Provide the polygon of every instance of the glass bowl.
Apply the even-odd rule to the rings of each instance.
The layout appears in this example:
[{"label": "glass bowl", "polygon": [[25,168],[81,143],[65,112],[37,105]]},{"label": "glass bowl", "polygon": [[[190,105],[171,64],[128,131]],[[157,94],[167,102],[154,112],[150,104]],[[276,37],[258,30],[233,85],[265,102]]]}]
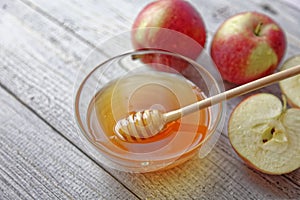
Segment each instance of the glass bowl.
[{"label": "glass bowl", "polygon": [[[201,158],[205,157],[211,150],[216,142],[224,125],[225,117],[225,103],[216,104],[208,108],[184,117],[167,125],[161,133],[147,139],[138,139],[131,137],[124,140],[115,134],[114,126],[118,120],[127,117],[129,113],[135,112],[147,109],[157,109],[165,112],[179,108],[197,101],[223,92],[224,88],[222,80],[214,64],[204,50],[196,60],[191,59],[179,53],[160,50],[142,50],[134,51],[130,50],[125,53],[121,53],[114,56],[108,54],[102,58],[103,62],[96,65],[90,71],[86,69],[86,75],[81,75],[82,79],[78,78],[78,86],[75,90],[74,104],[75,118],[79,129],[78,133],[88,153],[92,155],[96,161],[111,168],[128,172],[141,173],[168,169],[186,161],[196,154]],[[120,36],[128,39],[128,32]],[[117,51],[124,51],[124,48]],[[88,65],[92,64],[87,61]],[[107,44],[111,44],[110,40]]]}]

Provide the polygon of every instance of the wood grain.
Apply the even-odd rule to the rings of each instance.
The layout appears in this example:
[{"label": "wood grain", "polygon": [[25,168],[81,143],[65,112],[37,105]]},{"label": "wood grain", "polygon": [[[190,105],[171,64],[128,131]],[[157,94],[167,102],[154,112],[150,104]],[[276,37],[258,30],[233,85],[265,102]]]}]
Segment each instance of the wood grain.
[{"label": "wood grain", "polygon": [[[5,135],[1,133],[0,159],[9,161],[1,162],[1,191],[7,191],[4,197],[11,198],[31,199],[39,197],[68,198],[84,197],[115,198],[135,198],[122,187],[122,184],[140,198],[162,199],[295,199],[300,196],[300,170],[281,176],[271,176],[259,173],[247,167],[236,155],[231,148],[227,138],[227,133],[225,128],[219,141],[214,149],[206,158],[201,160],[196,157],[184,164],[168,171],[144,174],[133,174],[116,171],[91,160],[72,145],[84,150],[77,134],[72,112],[73,96],[73,88],[80,65],[97,45],[99,41],[103,41],[115,34],[128,30],[136,14],[148,1],[75,1],[48,1],[44,0],[34,1],[9,1],[1,0],[0,5],[1,10],[0,29],[0,83],[3,88],[13,94],[22,104],[31,110],[25,109],[19,104],[18,112],[9,111],[16,106],[6,102],[5,110],[1,113],[15,113],[16,123],[11,122],[4,114],[0,115],[0,122],[8,120],[11,127],[4,129]],[[272,8],[278,10],[278,14],[273,14],[261,7],[260,1],[224,1],[220,3],[197,0],[193,2],[200,10],[207,24],[209,36],[208,45],[215,30],[226,17],[243,10],[250,9],[266,12],[283,24],[288,33],[289,48],[286,57],[296,54],[300,50],[299,39],[299,31],[291,19],[299,17],[298,12],[293,12],[281,2],[272,3]],[[96,49],[95,59],[91,59],[91,66],[107,56],[105,49]],[[28,138],[22,143],[19,135],[18,142],[14,142],[14,135],[7,134],[14,129]],[[279,89],[277,85],[260,90],[280,95]],[[231,111],[241,98],[228,102],[227,120]],[[11,102],[13,98],[3,95],[2,101]],[[112,177],[103,172],[103,168],[111,173]],[[11,170],[7,170],[14,165],[18,166]],[[8,157],[4,155],[6,151],[10,152]],[[86,73],[85,69],[81,69],[80,73]],[[19,155],[24,146],[25,152]],[[283,14],[285,9],[290,15]],[[234,87],[227,83],[226,87]],[[22,117],[23,113],[28,113]],[[117,179],[119,183],[113,180]]]},{"label": "wood grain", "polygon": [[25,107],[13,97],[0,88],[0,100],[1,106],[5,108],[0,110],[1,123],[0,130],[0,189],[1,187],[0,199],[79,199],[107,199],[113,196],[122,199],[135,199],[136,197],[97,165],[50,127],[42,120]]}]

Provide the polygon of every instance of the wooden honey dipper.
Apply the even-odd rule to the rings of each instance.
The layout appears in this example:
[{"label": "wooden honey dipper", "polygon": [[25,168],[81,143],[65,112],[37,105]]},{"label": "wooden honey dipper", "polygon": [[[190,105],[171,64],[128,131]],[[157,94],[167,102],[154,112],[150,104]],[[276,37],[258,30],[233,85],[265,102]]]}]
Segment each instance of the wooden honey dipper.
[{"label": "wooden honey dipper", "polygon": [[116,124],[115,128],[115,132],[118,136],[120,138],[124,140],[129,137],[137,139],[143,139],[151,137],[159,133],[165,126],[165,125],[182,117],[192,113],[216,104],[221,102],[250,92],[264,87],[287,78],[300,74],[300,65],[299,65],[280,72],[272,74],[256,80],[237,87],[216,95],[210,97],[186,106],[179,109],[164,113],[158,110],[146,110],[134,113],[130,115],[126,118],[119,120]]}]

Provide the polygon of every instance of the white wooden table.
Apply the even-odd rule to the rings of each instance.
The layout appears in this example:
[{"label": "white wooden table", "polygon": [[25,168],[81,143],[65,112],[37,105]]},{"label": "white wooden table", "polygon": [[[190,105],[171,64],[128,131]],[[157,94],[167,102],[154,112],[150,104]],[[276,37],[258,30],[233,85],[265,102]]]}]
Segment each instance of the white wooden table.
[{"label": "white wooden table", "polygon": [[[133,174],[116,171],[96,162],[84,149],[78,137],[76,126],[73,116],[73,87],[79,66],[96,44],[95,41],[104,40],[118,33],[129,30],[137,13],[150,1],[142,0],[100,0],[0,0],[0,199],[300,199],[300,169],[282,176],[273,176],[260,173],[248,167],[234,152],[229,143],[225,127],[216,146],[207,157],[201,160],[197,157],[177,167],[167,171],[142,174]],[[198,8],[205,21],[208,34],[207,48],[216,29],[227,17],[242,11],[253,10],[265,13],[278,22],[286,31],[288,47],[285,59],[293,55],[300,54],[300,2],[296,0],[279,0],[273,1],[251,0],[247,1],[233,0],[192,0],[193,4]],[[227,119],[233,108],[244,96],[227,102]],[[269,92],[280,96],[278,85],[273,85],[257,92]],[[106,49],[99,49],[99,54],[103,53]]]}]

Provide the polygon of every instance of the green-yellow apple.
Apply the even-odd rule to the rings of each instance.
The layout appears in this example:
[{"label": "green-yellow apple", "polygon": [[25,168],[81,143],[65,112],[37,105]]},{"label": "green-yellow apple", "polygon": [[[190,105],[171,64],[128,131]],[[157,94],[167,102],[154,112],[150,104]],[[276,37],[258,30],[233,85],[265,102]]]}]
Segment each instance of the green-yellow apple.
[{"label": "green-yellow apple", "polygon": [[[290,106],[300,108],[300,74],[298,75],[297,75],[279,82],[280,88],[283,94],[286,95],[288,102]],[[298,56],[294,56],[289,59],[282,65],[281,70],[284,70],[294,66],[300,65],[300,55],[296,55]]]},{"label": "green-yellow apple", "polygon": [[285,34],[282,28],[274,21],[269,17],[263,14],[255,12],[243,12],[231,17],[224,22],[215,33],[211,46],[211,56],[219,70],[224,80],[237,84],[242,84],[257,79],[274,72],[285,53],[287,44]]},{"label": "green-yellow apple", "polygon": [[[205,44],[206,36],[205,25],[199,12],[189,2],[182,0],[161,0],[159,1],[155,1],[149,4],[140,11],[134,22],[132,29],[132,40],[135,49],[157,49],[180,54],[190,58],[195,59],[199,56]],[[143,57],[142,61],[149,63],[153,61],[173,67],[180,71],[187,65],[178,61],[170,60],[169,56],[163,56],[157,61],[158,58],[153,55],[149,54]]]},{"label": "green-yellow apple", "polygon": [[232,147],[243,160],[252,167],[262,172],[269,174],[281,174],[288,173],[300,167],[300,109],[293,108],[287,109],[276,96],[266,93],[258,93],[247,98],[243,101],[235,108],[230,117],[228,127],[228,134]]}]

